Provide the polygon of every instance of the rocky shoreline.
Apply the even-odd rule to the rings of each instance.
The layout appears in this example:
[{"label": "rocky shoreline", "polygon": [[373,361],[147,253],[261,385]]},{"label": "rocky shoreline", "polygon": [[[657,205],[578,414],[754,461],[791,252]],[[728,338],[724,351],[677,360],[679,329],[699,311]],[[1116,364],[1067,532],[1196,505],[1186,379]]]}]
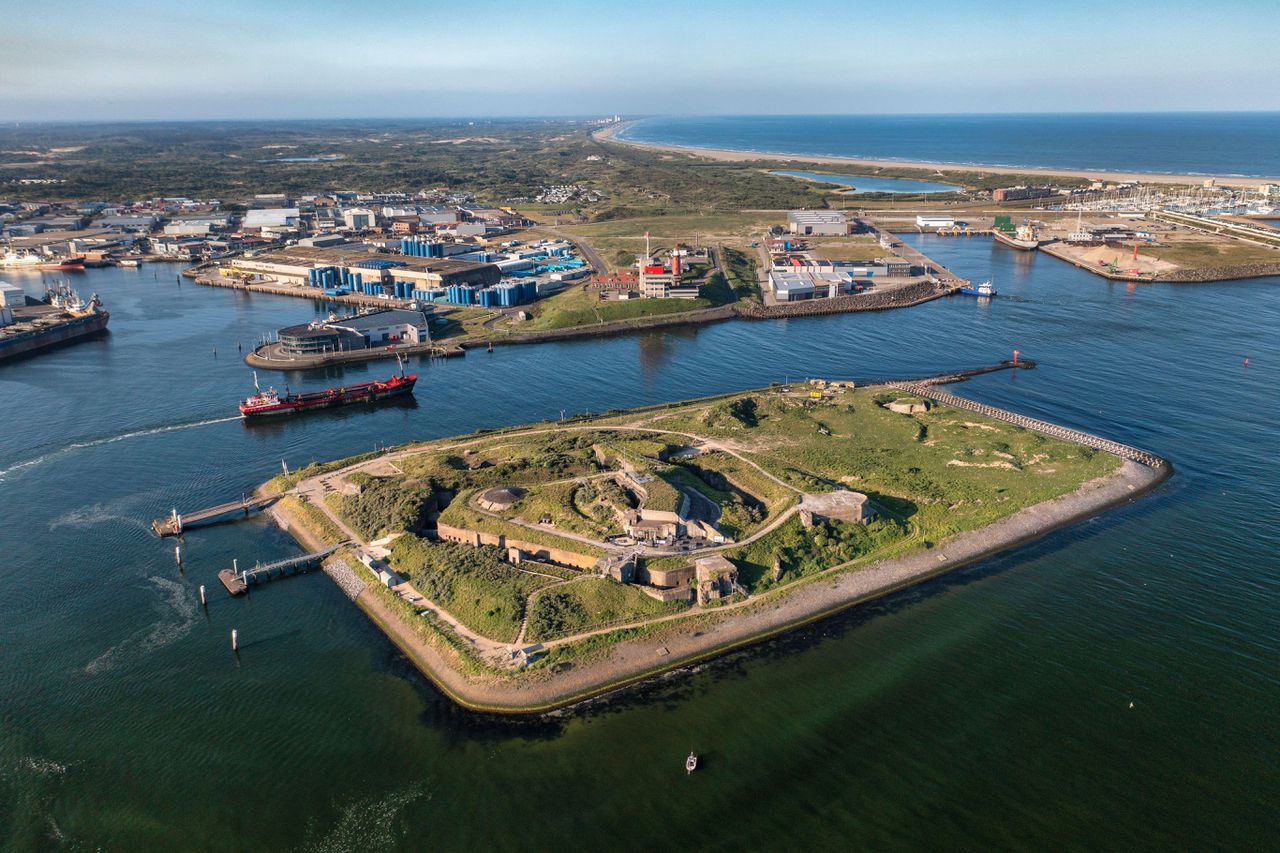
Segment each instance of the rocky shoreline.
[{"label": "rocky shoreline", "polygon": [[766,306],[755,303],[739,303],[734,306],[737,314],[744,319],[761,320],[895,309],[914,306],[949,294],[952,290],[927,282],[918,282],[902,288],[890,291],[851,296],[843,296]]},{"label": "rocky shoreline", "polygon": [[1154,281],[1173,283],[1202,283],[1264,277],[1280,276],[1280,262],[1268,262],[1203,268],[1199,269],[1181,269],[1157,275]]}]

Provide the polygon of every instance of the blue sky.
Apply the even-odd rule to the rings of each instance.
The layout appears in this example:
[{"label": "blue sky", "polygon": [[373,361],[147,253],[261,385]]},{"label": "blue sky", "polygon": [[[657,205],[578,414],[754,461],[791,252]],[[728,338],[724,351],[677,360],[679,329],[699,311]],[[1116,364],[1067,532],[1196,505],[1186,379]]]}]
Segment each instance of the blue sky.
[{"label": "blue sky", "polygon": [[506,2],[283,2],[115,0],[75,3],[58,0],[0,0],[0,120],[487,116],[511,115],[976,112],[1280,109],[1280,2],[1233,2],[999,2],[703,2]]}]

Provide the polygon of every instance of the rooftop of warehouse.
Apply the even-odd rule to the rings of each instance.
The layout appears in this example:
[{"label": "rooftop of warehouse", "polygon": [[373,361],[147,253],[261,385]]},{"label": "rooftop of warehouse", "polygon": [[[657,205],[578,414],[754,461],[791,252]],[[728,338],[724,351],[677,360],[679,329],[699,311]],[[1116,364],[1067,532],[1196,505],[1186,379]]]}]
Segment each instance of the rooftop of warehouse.
[{"label": "rooftop of warehouse", "polygon": [[475,262],[443,258],[428,258],[383,254],[348,245],[340,247],[315,247],[293,246],[261,253],[250,259],[273,263],[308,265],[355,266],[362,262],[373,260],[385,260],[397,262],[397,269],[413,270],[442,273],[462,271],[488,265]]},{"label": "rooftop of warehouse", "polygon": [[391,308],[378,310],[363,314],[327,321],[326,325],[352,329],[357,331],[397,324],[426,325],[428,321],[427,314],[422,311],[415,311],[404,309]]}]

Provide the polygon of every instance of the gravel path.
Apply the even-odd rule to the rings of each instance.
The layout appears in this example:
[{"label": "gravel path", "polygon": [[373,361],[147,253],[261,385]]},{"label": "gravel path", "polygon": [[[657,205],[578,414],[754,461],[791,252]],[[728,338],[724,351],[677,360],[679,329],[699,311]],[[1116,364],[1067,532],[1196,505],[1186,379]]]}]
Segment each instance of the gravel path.
[{"label": "gravel path", "polygon": [[[1027,508],[982,529],[952,537],[932,549],[882,561],[798,586],[785,587],[752,600],[752,606],[728,611],[721,609],[675,624],[657,635],[617,644],[606,658],[556,673],[545,670],[528,673],[518,681],[497,675],[478,678],[460,673],[440,652],[420,641],[390,613],[378,613],[397,645],[447,694],[464,706],[493,711],[537,712],[572,703],[753,642],[897,590],[1028,541],[1128,501],[1155,487],[1169,475],[1169,467],[1157,470],[1126,460],[1116,473],[1089,482],[1073,493]],[[360,601],[380,612],[380,602],[363,595]]]}]

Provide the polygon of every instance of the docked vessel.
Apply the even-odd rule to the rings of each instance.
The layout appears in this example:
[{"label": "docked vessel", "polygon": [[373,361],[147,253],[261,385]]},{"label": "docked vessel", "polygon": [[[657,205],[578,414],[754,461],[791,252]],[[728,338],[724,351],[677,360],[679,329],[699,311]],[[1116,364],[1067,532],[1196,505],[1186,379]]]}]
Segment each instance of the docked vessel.
[{"label": "docked vessel", "polygon": [[0,256],[0,266],[10,268],[41,270],[83,270],[85,266],[85,257],[53,258],[29,252],[14,251],[10,250]]},{"label": "docked vessel", "polygon": [[958,289],[958,292],[962,294],[981,297],[992,297],[998,294],[993,286],[992,282],[989,280],[980,284],[975,287],[968,283]]},{"label": "docked vessel", "polygon": [[1028,224],[1018,225],[1013,234],[997,229],[992,232],[995,240],[1012,248],[1024,251],[1029,251],[1037,249],[1040,243],[1036,230],[1032,225]]},{"label": "docked vessel", "polygon": [[103,309],[96,293],[87,301],[64,283],[48,288],[44,301],[27,300],[18,287],[0,281],[0,360],[81,338],[106,329],[110,314]]},{"label": "docked vessel", "polygon": [[400,372],[385,381],[374,381],[330,388],[319,391],[292,393],[287,391],[282,395],[273,388],[263,391],[258,386],[256,372],[254,378],[256,393],[239,404],[239,411],[245,419],[252,419],[299,413],[319,409],[374,402],[411,394],[416,383],[416,375],[405,375],[402,363]]}]

